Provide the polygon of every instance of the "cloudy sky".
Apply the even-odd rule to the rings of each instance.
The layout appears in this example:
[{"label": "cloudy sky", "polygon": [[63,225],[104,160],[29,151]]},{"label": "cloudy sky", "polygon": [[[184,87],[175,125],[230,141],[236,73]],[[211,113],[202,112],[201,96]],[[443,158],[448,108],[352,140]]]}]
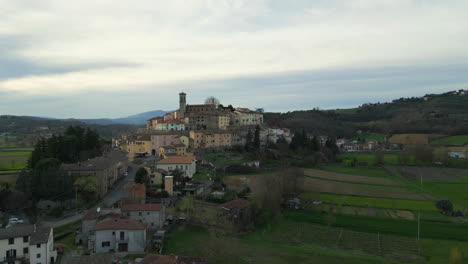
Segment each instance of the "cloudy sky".
[{"label": "cloudy sky", "polygon": [[119,117],[157,109],[172,110],[178,107],[178,92],[186,91],[188,103],[200,103],[210,95],[218,97],[222,103],[236,106],[261,107],[268,111],[285,111],[298,109],[351,107],[368,102],[386,101],[396,98],[468,88],[468,0],[217,0],[174,0],[168,1],[146,0],[85,0],[75,1],[53,0],[0,0],[0,114],[93,118],[100,117]]}]

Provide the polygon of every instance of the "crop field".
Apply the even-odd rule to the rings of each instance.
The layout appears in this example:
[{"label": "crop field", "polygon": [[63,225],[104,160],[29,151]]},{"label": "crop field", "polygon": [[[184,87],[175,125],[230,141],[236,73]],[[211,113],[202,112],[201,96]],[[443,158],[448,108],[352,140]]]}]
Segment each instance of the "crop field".
[{"label": "crop field", "polygon": [[460,146],[467,145],[468,143],[468,135],[459,135],[457,136],[453,136],[447,137],[432,141],[431,144],[435,145],[454,146]]},{"label": "crop field", "polygon": [[437,167],[425,167],[417,166],[419,167],[409,166],[397,166],[399,167],[394,167],[398,172],[400,174],[407,179],[411,181],[417,181],[421,180],[421,175],[424,181],[442,181],[463,180],[468,178],[468,169],[445,168]]},{"label": "crop field", "polygon": [[434,182],[423,182],[423,189],[432,193],[440,199],[448,199],[452,201],[455,205],[458,204],[468,209],[468,182],[464,183],[450,182],[438,182],[432,181]]},{"label": "crop field", "polygon": [[322,225],[304,223],[283,219],[274,222],[249,234],[241,236],[213,236],[207,229],[188,226],[174,233],[168,234],[162,254],[173,254],[191,256],[208,256],[211,263],[270,263],[274,264],[291,263],[330,263],[334,264],[351,263],[356,264],[373,263],[404,263],[413,262],[419,263],[422,258],[418,253],[418,245],[415,240],[402,237],[351,231],[346,229],[330,227]]},{"label": "crop field", "polygon": [[314,192],[329,193],[351,195],[355,195],[375,197],[390,198],[400,199],[419,200],[424,200],[431,199],[433,198],[425,194],[416,193],[405,188],[390,187],[382,186],[377,186],[340,182],[330,181],[313,178],[306,177],[304,182],[303,189],[306,192]]},{"label": "crop field", "polygon": [[[381,198],[358,196],[327,194],[322,193],[320,196],[320,201],[327,203],[342,205],[349,205],[354,206],[369,207],[391,209],[409,210],[434,211],[439,211],[435,206],[435,202],[431,201],[411,200]],[[308,200],[308,194],[304,193],[301,197]],[[311,198],[314,198],[313,194]]]},{"label": "crop field", "polygon": [[[374,164],[376,159],[375,154],[371,153],[344,153],[339,155],[340,158],[345,159],[351,159],[355,158],[356,159],[358,163],[364,163],[369,165]],[[387,164],[391,164],[396,165],[400,164],[399,153],[384,153],[384,162]],[[413,157],[409,157],[409,164],[411,164],[415,162]]]},{"label": "crop field", "polygon": [[20,147],[16,146],[0,146],[0,183],[8,183],[12,185],[16,182],[17,175],[21,170],[27,166],[27,161],[33,148]]},{"label": "crop field", "polygon": [[370,183],[386,185],[401,185],[399,183],[387,178],[379,177],[359,176],[333,172],[326,171],[313,169],[304,169],[305,175],[319,177],[325,179],[333,180],[346,181],[362,183]]},{"label": "crop field", "polygon": [[351,140],[356,140],[360,142],[376,141],[380,143],[383,143],[385,138],[385,136],[384,134],[376,133],[367,133],[365,134],[359,135],[352,138]]},{"label": "crop field", "polygon": [[341,164],[332,164],[319,168],[322,170],[339,173],[355,175],[361,176],[376,177],[389,177],[389,175],[385,169],[380,167],[359,166],[353,167],[348,167]]}]

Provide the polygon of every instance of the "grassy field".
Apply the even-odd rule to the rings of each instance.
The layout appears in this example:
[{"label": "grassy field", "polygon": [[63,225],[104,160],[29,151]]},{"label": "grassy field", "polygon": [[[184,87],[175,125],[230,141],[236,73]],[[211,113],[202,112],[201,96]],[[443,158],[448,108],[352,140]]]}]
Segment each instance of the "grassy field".
[{"label": "grassy field", "polygon": [[361,183],[374,184],[390,186],[391,185],[400,185],[400,183],[388,178],[380,177],[374,177],[355,175],[346,174],[326,171],[322,170],[310,169],[304,169],[305,175],[309,176],[318,177],[324,179],[342,181],[357,183]]},{"label": "grassy field", "polygon": [[376,142],[382,143],[384,142],[385,136],[384,134],[376,133],[366,133],[368,134],[364,134],[353,137],[351,140],[356,140],[359,142],[378,141]]},{"label": "grassy field", "polygon": [[[340,195],[332,194],[326,194],[322,193],[320,196],[320,200],[326,203],[330,203],[340,205],[350,205],[355,206],[370,207],[390,209],[412,210],[433,211],[440,211],[435,207],[435,203],[431,201],[405,200],[396,199],[380,198],[371,197],[355,196]],[[307,192],[300,196],[308,201],[308,197],[309,199]],[[311,198],[313,199],[317,195],[312,194]]]},{"label": "grassy field", "polygon": [[[211,235],[205,228],[186,227],[168,236],[162,254],[173,254],[193,256],[206,256],[210,258],[210,263],[270,263],[274,264],[291,263],[361,263],[401,263],[397,261],[371,255],[361,251],[356,247],[352,250],[328,247],[319,244],[327,239],[331,241],[338,238],[339,233],[334,230],[330,232],[332,236],[324,236],[319,242],[314,235],[321,234],[324,229],[331,231],[326,227],[308,224],[304,225],[296,225],[294,221],[280,220],[245,236],[219,236]],[[304,229],[308,230],[307,234],[299,231]]]},{"label": "grassy field", "polygon": [[344,166],[340,163],[336,163],[338,164],[332,164],[319,168],[322,170],[339,173],[354,175],[373,177],[389,177],[389,175],[386,170],[380,167],[369,167],[365,166],[349,167]]},{"label": "grassy field", "polygon": [[456,136],[453,136],[447,137],[432,141],[431,144],[435,145],[454,146],[462,146],[468,144],[468,135],[460,135]]},{"label": "grassy field", "polygon": [[21,170],[27,166],[27,161],[33,148],[22,147],[16,146],[8,146],[4,145],[0,147],[0,182],[7,182],[13,184],[16,180],[15,174],[18,174]]},{"label": "grassy field", "polygon": [[431,182],[427,181],[423,183],[423,189],[432,193],[437,196],[441,199],[448,199],[455,203],[455,204],[459,204],[468,209],[468,182],[463,183],[451,182]]}]

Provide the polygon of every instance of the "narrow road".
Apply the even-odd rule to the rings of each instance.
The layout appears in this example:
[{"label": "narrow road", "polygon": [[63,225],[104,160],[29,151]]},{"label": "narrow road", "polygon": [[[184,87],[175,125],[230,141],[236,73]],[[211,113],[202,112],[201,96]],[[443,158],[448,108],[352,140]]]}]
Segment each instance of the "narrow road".
[{"label": "narrow road", "polygon": [[[100,202],[109,206],[119,201],[123,196],[123,188],[125,184],[134,182],[135,175],[137,168],[138,170],[138,165],[130,163],[128,169],[128,176],[125,177],[117,182],[107,194],[103,196]],[[66,217],[62,219],[50,221],[44,221],[42,224],[55,228],[61,226],[68,224],[81,219],[83,210],[76,213],[77,214]],[[97,206],[91,208],[88,210],[97,209]]]}]

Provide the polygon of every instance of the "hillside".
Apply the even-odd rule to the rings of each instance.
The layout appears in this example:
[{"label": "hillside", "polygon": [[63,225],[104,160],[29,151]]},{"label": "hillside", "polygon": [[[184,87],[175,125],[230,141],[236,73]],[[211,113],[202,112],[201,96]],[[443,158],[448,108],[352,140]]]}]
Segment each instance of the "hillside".
[{"label": "hillside", "polygon": [[269,113],[265,114],[265,121],[269,124],[273,126],[289,127],[297,130],[303,128],[312,133],[325,135],[346,136],[350,136],[358,130],[387,134],[404,133],[432,133],[452,135],[468,134],[468,95],[464,92],[449,92],[444,94],[434,95],[427,95],[423,97],[414,98],[401,98],[385,103],[375,103],[365,104],[353,109],[320,110],[296,111],[281,114],[277,113]]},{"label": "hillside", "polygon": [[88,119],[68,119],[66,120],[75,121],[73,120],[79,121],[90,124],[108,125],[113,124],[121,124],[138,125],[142,125],[146,124],[146,120],[147,120],[153,117],[160,116],[161,116],[168,112],[169,111],[159,110],[153,110],[155,111],[151,111],[120,118],[116,118],[112,119],[110,118]]}]

